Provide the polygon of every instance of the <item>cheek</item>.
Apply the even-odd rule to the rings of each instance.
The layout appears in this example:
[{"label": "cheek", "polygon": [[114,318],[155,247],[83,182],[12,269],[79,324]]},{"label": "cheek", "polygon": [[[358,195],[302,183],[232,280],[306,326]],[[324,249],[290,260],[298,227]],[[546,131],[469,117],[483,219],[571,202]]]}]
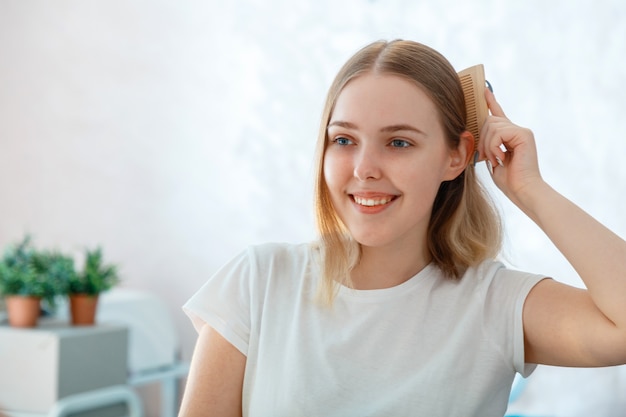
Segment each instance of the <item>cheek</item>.
[{"label": "cheek", "polygon": [[341,185],[345,180],[346,172],[349,165],[347,161],[345,161],[333,152],[327,152],[324,158],[323,167],[324,179],[328,187],[331,194],[338,192]]},{"label": "cheek", "polygon": [[397,186],[406,192],[413,192],[420,198],[433,199],[438,191],[443,179],[441,167],[437,164],[433,164],[426,160],[426,162],[407,164],[392,164],[394,171],[389,177],[393,177]]}]

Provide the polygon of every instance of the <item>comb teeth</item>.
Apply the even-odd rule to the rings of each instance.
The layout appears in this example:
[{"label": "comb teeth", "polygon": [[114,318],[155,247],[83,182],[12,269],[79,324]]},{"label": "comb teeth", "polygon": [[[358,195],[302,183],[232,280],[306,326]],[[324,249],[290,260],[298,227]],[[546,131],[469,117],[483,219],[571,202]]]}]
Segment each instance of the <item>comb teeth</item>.
[{"label": "comb teeth", "polygon": [[466,105],[466,129],[470,131],[474,137],[476,141],[478,141],[480,132],[478,125],[477,113],[476,108],[476,98],[473,89],[473,81],[471,75],[465,75],[460,77],[462,87],[464,92]]},{"label": "comb teeth", "polygon": [[483,65],[479,64],[459,72],[458,74],[464,94],[466,106],[466,129],[474,136],[475,144],[477,144],[480,138],[480,132],[488,113],[488,109],[484,95],[485,84],[484,69]]}]

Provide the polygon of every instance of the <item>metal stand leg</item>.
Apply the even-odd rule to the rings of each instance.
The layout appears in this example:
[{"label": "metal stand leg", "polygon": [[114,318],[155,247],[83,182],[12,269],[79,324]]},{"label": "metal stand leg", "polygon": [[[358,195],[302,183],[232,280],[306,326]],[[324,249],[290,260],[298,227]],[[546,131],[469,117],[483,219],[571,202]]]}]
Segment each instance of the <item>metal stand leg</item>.
[{"label": "metal stand leg", "polygon": [[64,417],[70,414],[82,411],[86,411],[108,405],[124,403],[128,406],[129,417],[143,417],[143,410],[141,402],[137,394],[128,386],[119,385],[72,395],[63,398],[56,402],[48,414],[48,417]]}]

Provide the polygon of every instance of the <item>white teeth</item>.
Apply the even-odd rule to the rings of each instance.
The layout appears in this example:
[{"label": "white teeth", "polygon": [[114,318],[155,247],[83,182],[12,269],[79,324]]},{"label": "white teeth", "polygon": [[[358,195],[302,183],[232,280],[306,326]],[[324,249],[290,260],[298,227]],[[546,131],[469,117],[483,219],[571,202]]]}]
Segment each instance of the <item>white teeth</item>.
[{"label": "white teeth", "polygon": [[391,198],[373,199],[369,199],[363,198],[356,196],[354,196],[354,200],[357,204],[365,206],[370,206],[383,205],[388,203],[392,200]]}]

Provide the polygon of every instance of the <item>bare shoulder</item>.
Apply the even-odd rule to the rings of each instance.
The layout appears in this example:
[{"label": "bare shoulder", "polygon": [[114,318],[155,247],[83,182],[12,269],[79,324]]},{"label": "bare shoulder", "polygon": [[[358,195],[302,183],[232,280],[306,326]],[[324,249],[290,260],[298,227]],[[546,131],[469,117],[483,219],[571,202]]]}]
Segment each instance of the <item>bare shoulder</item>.
[{"label": "bare shoulder", "polygon": [[544,279],[533,287],[525,302],[523,315],[525,342],[525,358],[528,363],[578,367],[585,366],[608,366],[626,363],[626,333],[615,326],[596,306],[587,290],[577,288],[549,279]]}]

